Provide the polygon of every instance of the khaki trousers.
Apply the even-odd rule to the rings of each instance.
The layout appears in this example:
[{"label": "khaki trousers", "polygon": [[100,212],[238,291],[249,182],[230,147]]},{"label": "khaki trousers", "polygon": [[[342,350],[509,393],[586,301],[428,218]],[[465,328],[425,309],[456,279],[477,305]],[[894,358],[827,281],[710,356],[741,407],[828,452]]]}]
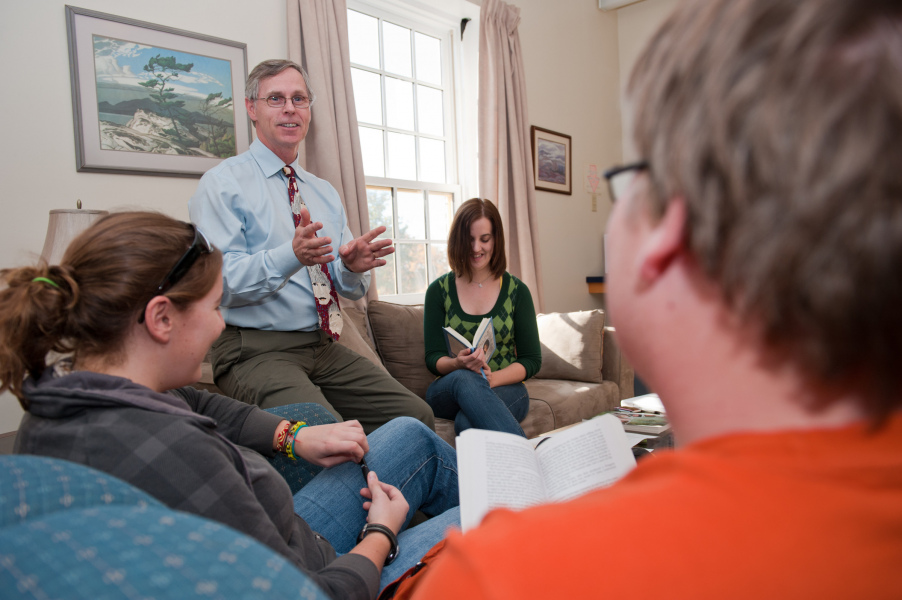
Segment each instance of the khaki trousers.
[{"label": "khaki trousers", "polygon": [[278,332],[228,326],[211,348],[211,353],[215,382],[226,394],[244,402],[266,408],[302,402],[314,402],[322,405],[339,420],[358,420],[368,434],[395,417],[405,416],[416,418],[434,430],[434,414],[426,403],[369,360],[336,343],[321,330],[310,332]]}]

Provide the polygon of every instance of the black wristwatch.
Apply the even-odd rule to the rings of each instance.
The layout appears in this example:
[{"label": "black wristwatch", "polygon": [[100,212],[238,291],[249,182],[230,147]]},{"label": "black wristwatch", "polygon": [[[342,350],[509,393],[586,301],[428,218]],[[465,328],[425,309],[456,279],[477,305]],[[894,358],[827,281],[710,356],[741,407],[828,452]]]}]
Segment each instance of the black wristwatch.
[{"label": "black wristwatch", "polygon": [[380,532],[390,539],[391,549],[383,565],[388,566],[393,562],[399,554],[400,550],[397,538],[390,528],[384,525],[376,523],[366,523],[362,529],[357,539],[358,544],[365,538],[368,533],[373,532]]}]

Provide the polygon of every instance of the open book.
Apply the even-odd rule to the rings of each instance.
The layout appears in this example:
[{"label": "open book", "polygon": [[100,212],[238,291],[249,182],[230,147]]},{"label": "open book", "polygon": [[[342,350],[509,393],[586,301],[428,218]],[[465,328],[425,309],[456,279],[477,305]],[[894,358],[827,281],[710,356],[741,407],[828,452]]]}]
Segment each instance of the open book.
[{"label": "open book", "polygon": [[480,323],[474,335],[472,344],[462,335],[451,327],[444,327],[443,331],[448,351],[449,356],[453,358],[460,352],[465,349],[469,349],[474,352],[478,348],[482,348],[484,352],[486,362],[488,362],[496,348],[494,328],[490,317],[486,317]]},{"label": "open book", "polygon": [[530,440],[508,433],[474,429],[465,430],[456,440],[459,476],[461,522],[464,532],[476,526],[488,511],[497,507],[519,509],[543,503],[570,499],[594,489],[612,484],[635,466],[635,459],[620,421],[612,415],[603,415],[569,428],[549,437]]}]

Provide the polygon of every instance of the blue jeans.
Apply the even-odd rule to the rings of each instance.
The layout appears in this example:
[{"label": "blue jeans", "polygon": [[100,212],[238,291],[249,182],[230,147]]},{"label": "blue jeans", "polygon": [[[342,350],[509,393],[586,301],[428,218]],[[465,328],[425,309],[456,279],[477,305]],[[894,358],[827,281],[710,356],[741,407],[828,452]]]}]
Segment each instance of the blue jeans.
[{"label": "blue jeans", "polygon": [[525,418],[529,408],[529,398],[525,385],[521,383],[490,388],[482,374],[466,369],[459,369],[439,378],[429,385],[425,400],[431,406],[437,418],[454,419],[456,434],[470,428],[474,428],[507,432],[526,437],[518,422]]},{"label": "blue jeans", "polygon": [[[449,527],[460,527],[457,465],[455,450],[417,419],[402,417],[390,421],[368,436],[370,449],[365,458],[370,469],[376,472],[380,480],[396,487],[402,492],[410,507],[402,532],[399,536],[400,554],[390,566],[382,570],[380,590],[418,562],[427,551],[444,537]],[[294,496],[294,511],[305,520],[313,530],[327,539],[339,554],[345,554],[354,548],[359,533],[366,521],[367,513],[361,506],[364,500],[359,491],[366,485],[360,466],[355,463],[345,463],[323,471]],[[432,518],[410,530],[405,529],[418,509]]]}]

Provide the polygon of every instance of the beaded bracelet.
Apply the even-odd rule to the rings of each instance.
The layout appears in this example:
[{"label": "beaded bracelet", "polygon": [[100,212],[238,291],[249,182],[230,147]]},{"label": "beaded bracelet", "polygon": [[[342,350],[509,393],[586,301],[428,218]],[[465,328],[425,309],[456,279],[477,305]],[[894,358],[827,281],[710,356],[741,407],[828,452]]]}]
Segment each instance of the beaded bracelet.
[{"label": "beaded bracelet", "polygon": [[296,441],[296,435],[298,430],[307,426],[306,422],[298,421],[293,423],[291,427],[288,431],[288,436],[291,440],[290,443],[286,443],[285,449],[285,453],[291,460],[296,460],[297,456],[294,450],[294,446]]},{"label": "beaded bracelet", "polygon": [[287,438],[288,432],[292,424],[289,420],[288,426],[281,429],[281,430],[277,435],[275,449],[276,452],[280,453],[284,453],[285,449],[285,445]]}]

